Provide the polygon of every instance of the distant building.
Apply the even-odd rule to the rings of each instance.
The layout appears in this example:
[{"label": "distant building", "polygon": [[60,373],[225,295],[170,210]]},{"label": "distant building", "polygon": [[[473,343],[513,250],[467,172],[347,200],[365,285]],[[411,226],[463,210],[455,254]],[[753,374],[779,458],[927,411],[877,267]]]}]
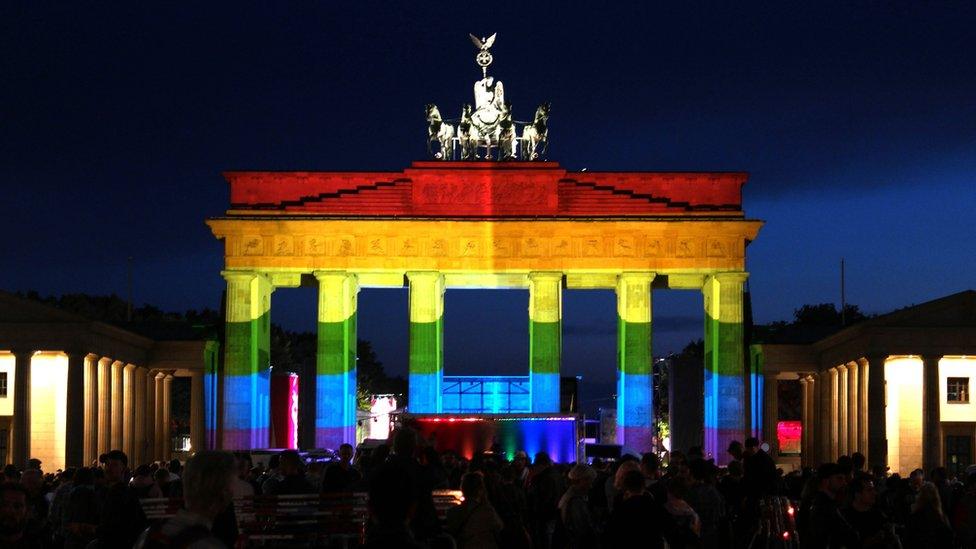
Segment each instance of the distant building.
[{"label": "distant building", "polygon": [[102,322],[95,321],[7,293],[0,292],[0,462],[24,466],[29,458],[39,458],[45,471],[89,464],[109,449],[123,449],[133,464],[168,458],[172,455],[170,426],[172,414],[171,388],[174,377],[191,378],[190,440],[192,450],[206,448],[205,372],[215,372],[218,349],[217,341],[197,340],[158,340]]},{"label": "distant building", "polygon": [[[972,383],[976,376],[976,291],[969,290],[866,320],[811,343],[766,343],[751,346],[752,371],[761,373],[763,401],[760,423],[774,455],[784,443],[800,447],[796,457],[781,456],[781,461],[793,460],[808,466],[835,460],[840,456],[860,452],[866,455],[870,466],[887,468],[905,475],[915,468],[931,469],[941,464],[958,473],[973,463],[974,438],[976,434],[976,402],[971,397]],[[781,415],[790,406],[781,406],[780,397],[789,395],[791,384],[797,397],[795,416],[781,422]]]}]

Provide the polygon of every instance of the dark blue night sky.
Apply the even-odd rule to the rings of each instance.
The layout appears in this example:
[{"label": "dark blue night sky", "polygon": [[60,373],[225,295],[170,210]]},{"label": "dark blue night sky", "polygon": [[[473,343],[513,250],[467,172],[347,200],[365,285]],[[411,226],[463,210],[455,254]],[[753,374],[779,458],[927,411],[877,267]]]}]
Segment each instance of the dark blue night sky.
[{"label": "dark blue night sky", "polygon": [[[222,248],[202,222],[227,208],[226,170],[398,170],[424,155],[423,105],[432,101],[453,117],[479,75],[467,33],[498,34],[492,73],[503,81],[517,118],[529,117],[539,102],[552,101],[550,158],[570,169],[750,171],[745,197],[746,213],[767,223],[748,251],[755,318],[761,322],[788,318],[802,303],[839,302],[839,260],[846,257],[848,300],[868,312],[883,312],[976,286],[976,180],[976,4],[970,2],[882,3],[736,3],[718,8],[699,2],[570,7],[565,3],[430,3],[352,2],[156,5],[139,2],[51,6],[28,2],[0,7],[0,182],[3,192],[0,289],[125,294],[126,256],[134,257],[135,299],[175,310],[219,305]],[[527,359],[527,292],[448,291],[446,326],[448,373],[524,372]],[[568,292],[565,296],[565,373],[586,374],[594,385],[611,382],[614,362],[614,298],[611,292]],[[406,369],[406,290],[365,290],[361,295],[360,336],[373,341],[383,361],[396,373]],[[701,298],[694,292],[655,292],[655,354],[674,351],[702,333]],[[274,297],[273,319],[292,329],[312,328],[315,316],[314,290],[280,290]]]}]

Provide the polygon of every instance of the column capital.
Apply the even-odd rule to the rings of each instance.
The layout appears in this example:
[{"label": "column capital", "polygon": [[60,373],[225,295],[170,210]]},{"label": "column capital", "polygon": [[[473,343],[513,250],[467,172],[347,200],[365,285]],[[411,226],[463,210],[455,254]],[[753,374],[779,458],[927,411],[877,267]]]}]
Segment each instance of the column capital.
[{"label": "column capital", "polygon": [[10,354],[14,355],[15,359],[20,358],[20,359],[33,357],[32,356],[38,351],[34,349],[28,348],[19,347],[21,348],[14,348],[10,350]]},{"label": "column capital", "polygon": [[530,271],[527,276],[531,281],[536,279],[543,280],[548,280],[557,279],[561,281],[564,277],[564,273],[560,271]]},{"label": "column capital", "polygon": [[920,356],[921,361],[922,359],[923,364],[931,364],[938,365],[944,355],[938,354],[924,354]]},{"label": "column capital", "polygon": [[252,280],[259,275],[255,271],[243,270],[222,270],[220,274],[223,278],[229,282],[234,281],[243,282]]},{"label": "column capital", "polygon": [[131,372],[135,370],[137,366],[135,364],[131,363],[126,363],[124,367],[125,372],[126,371]]},{"label": "column capital", "polygon": [[724,283],[744,283],[749,276],[749,273],[744,271],[733,271],[731,272],[717,272],[711,273],[705,278],[712,278],[721,284]]},{"label": "column capital", "polygon": [[618,276],[618,283],[628,283],[632,282],[639,283],[645,283],[649,284],[653,282],[657,275],[657,272],[621,272]]},{"label": "column capital", "polygon": [[874,366],[885,363],[890,355],[890,353],[880,352],[866,352],[862,358],[867,361],[869,366]]},{"label": "column capital", "polygon": [[847,368],[846,364],[836,365],[835,367],[839,373],[843,373],[846,372]]},{"label": "column capital", "polygon": [[318,270],[312,271],[312,275],[319,281],[337,278],[344,279],[348,277],[351,277],[358,280],[358,276],[356,272],[341,270]]}]

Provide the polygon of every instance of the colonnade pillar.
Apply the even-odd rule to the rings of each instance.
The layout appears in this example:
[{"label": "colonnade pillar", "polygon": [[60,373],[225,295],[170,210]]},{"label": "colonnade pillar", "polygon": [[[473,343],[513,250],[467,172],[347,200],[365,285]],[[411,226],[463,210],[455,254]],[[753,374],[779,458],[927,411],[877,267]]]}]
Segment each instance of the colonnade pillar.
[{"label": "colonnade pillar", "polygon": [[[227,282],[224,361],[223,414],[224,425],[222,447],[227,450],[242,450],[267,447],[269,443],[270,407],[270,301],[273,288],[266,276],[252,272],[240,271],[223,271],[222,274]],[[168,441],[163,446],[168,454]]]},{"label": "colonnade pillar", "polygon": [[97,437],[96,458],[100,455],[108,452],[111,448],[111,432],[112,424],[111,419],[112,387],[111,383],[112,377],[111,366],[113,361],[108,358],[100,358],[97,364],[98,403],[97,414]]},{"label": "colonnade pillar", "polygon": [[809,411],[810,400],[809,395],[811,384],[810,380],[805,376],[801,376],[799,380],[801,388],[801,465],[808,466],[811,464],[810,457],[809,437],[811,426]]},{"label": "colonnade pillar", "polygon": [[618,322],[617,413],[617,443],[641,452],[647,452],[653,450],[652,439],[654,434],[652,332],[652,310],[651,283],[655,277],[655,273],[626,273],[619,276],[616,289]]},{"label": "colonnade pillar", "polygon": [[168,459],[169,457],[165,450],[165,440],[164,431],[168,429],[168,417],[164,408],[164,383],[165,373],[159,372],[153,377],[155,412],[154,445],[157,459]]},{"label": "colonnade pillar", "polygon": [[133,370],[133,386],[134,390],[132,399],[134,408],[133,421],[134,421],[133,436],[133,441],[132,445],[134,458],[130,457],[136,465],[147,462],[146,418],[147,414],[146,391],[146,368],[138,367]]},{"label": "colonnade pillar", "polygon": [[65,423],[64,460],[65,466],[84,466],[85,432],[85,407],[86,403],[85,388],[85,375],[87,355],[83,353],[73,352],[68,354],[67,386],[65,408]]},{"label": "colonnade pillar", "polygon": [[203,371],[191,371],[190,376],[190,445],[193,452],[198,452],[206,449],[205,426],[204,386]]},{"label": "colonnade pillar", "polygon": [[856,362],[851,362],[846,365],[847,391],[847,420],[846,424],[847,432],[847,445],[849,454],[856,452],[862,451],[859,440],[858,426],[859,410],[859,377],[858,366]]},{"label": "colonnade pillar", "polygon": [[134,400],[135,392],[135,373],[136,367],[132,364],[126,364],[123,369],[123,373],[122,416],[123,431],[122,442],[122,449],[128,457],[131,463],[136,463],[135,458],[135,404]]},{"label": "colonnade pillar", "polygon": [[30,457],[31,446],[30,442],[31,422],[31,363],[34,352],[30,350],[14,350],[15,363],[14,386],[14,406],[11,462],[21,468],[26,467],[27,461]]},{"label": "colonnade pillar", "polygon": [[831,397],[831,380],[832,378],[830,370],[825,370],[819,373],[818,381],[817,385],[819,389],[817,397],[819,406],[817,411],[818,427],[818,449],[817,456],[820,463],[832,461],[831,442],[832,438]]},{"label": "colonnade pillar", "polygon": [[554,272],[534,272],[529,274],[529,370],[531,394],[531,411],[537,413],[560,412],[560,378],[562,339],[561,325],[562,303],[562,273]]},{"label": "colonnade pillar", "polygon": [[143,382],[145,390],[145,411],[146,409],[145,424],[146,454],[147,461],[154,461],[158,459],[158,448],[156,444],[156,423],[157,419],[156,400],[156,371],[147,371]]},{"label": "colonnade pillar", "polygon": [[84,395],[85,395],[84,430],[83,466],[89,466],[98,456],[99,419],[98,415],[99,401],[99,386],[98,379],[99,361],[97,356],[87,354],[85,364]]},{"label": "colonnade pillar", "polygon": [[163,419],[162,424],[162,449],[163,459],[168,460],[172,454],[171,419],[172,415],[171,396],[172,392],[171,390],[173,378],[173,374],[166,374],[162,381],[162,399],[163,403],[162,408]]},{"label": "colonnade pillar", "polygon": [[318,303],[318,333],[316,359],[315,447],[336,449],[343,443],[355,444],[356,430],[357,372],[357,298],[359,287],[356,275],[342,271],[314,272],[319,284]]},{"label": "colonnade pillar", "polygon": [[748,275],[743,272],[714,273],[705,279],[703,289],[706,318],[704,334],[705,371],[705,441],[706,451],[715,457],[718,464],[725,465],[730,459],[726,450],[732,440],[741,440],[746,431],[744,374],[743,303],[743,285]]},{"label": "colonnade pillar", "polygon": [[856,361],[857,365],[857,373],[859,390],[857,395],[858,403],[857,425],[858,437],[858,450],[866,456],[868,451],[868,370],[867,361],[862,358]]},{"label": "colonnade pillar", "polygon": [[780,451],[777,433],[778,415],[778,382],[776,374],[772,373],[770,374],[764,374],[763,383],[763,394],[760,402],[763,407],[763,439],[768,443],[770,448],[769,455],[775,460],[778,456]]},{"label": "colonnade pillar", "polygon": [[407,274],[409,287],[409,400],[408,407],[412,413],[441,413],[441,398],[443,371],[443,318],[445,285],[443,275],[438,272],[412,272]]},{"label": "colonnade pillar", "polygon": [[864,365],[868,368],[868,423],[869,427],[867,460],[872,468],[877,467],[883,468],[887,466],[886,402],[885,369],[885,363],[888,355],[869,355]]},{"label": "colonnade pillar", "polygon": [[840,365],[835,368],[838,385],[837,392],[837,441],[838,446],[837,457],[841,455],[849,455],[850,451],[848,445],[848,384],[847,369],[845,365]]},{"label": "colonnade pillar", "polygon": [[922,383],[922,419],[923,469],[927,473],[941,464],[942,460],[940,376],[939,368],[940,356],[924,355],[922,359],[923,378]]},{"label": "colonnade pillar", "polygon": [[122,362],[118,361],[114,361],[111,365],[111,388],[110,392],[111,404],[111,437],[109,446],[109,450],[122,449],[123,445],[123,374],[124,366]]}]

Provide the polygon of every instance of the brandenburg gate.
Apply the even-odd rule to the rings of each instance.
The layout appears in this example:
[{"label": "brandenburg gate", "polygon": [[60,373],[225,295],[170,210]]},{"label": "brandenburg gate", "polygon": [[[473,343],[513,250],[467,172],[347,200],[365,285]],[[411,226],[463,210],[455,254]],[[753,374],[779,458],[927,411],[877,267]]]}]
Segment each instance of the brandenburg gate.
[{"label": "brandenburg gate", "polygon": [[428,105],[433,161],[415,162],[401,172],[227,172],[231,205],[224,216],[207,221],[215,236],[225,242],[226,330],[223,372],[218,381],[216,439],[224,449],[266,448],[269,444],[269,337],[271,293],[279,288],[318,286],[318,343],[315,386],[315,445],[324,449],[355,441],[357,294],[361,288],[408,287],[409,295],[409,412],[441,413],[444,291],[448,288],[528,289],[530,411],[559,412],[559,380],[562,358],[562,291],[611,288],[617,295],[617,436],[620,443],[642,452],[650,449],[653,430],[652,375],[653,287],[702,291],[705,315],[704,444],[721,462],[727,443],[746,434],[746,372],[742,322],[746,245],[756,237],[762,222],[745,218],[740,193],[747,176],[741,173],[571,172],[540,158],[545,146],[547,105],[541,107],[519,135],[499,83],[487,75],[492,38],[475,41],[484,78],[475,84],[476,109],[465,107],[456,128]]}]

